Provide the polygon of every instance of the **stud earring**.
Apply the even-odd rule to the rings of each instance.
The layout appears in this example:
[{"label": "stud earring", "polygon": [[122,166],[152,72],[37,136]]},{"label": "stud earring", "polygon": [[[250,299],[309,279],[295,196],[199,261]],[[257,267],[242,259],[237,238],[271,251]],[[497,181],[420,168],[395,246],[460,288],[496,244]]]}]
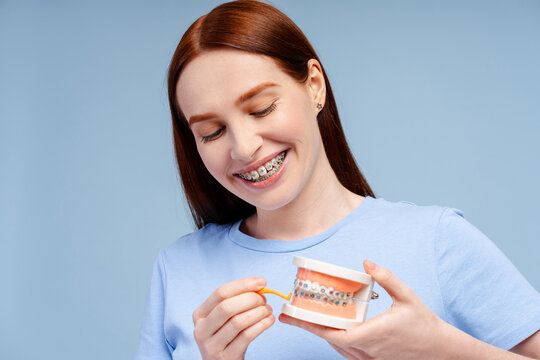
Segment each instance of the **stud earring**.
[{"label": "stud earring", "polygon": [[317,103],[316,106],[318,110],[321,110],[323,107],[324,106],[320,103]]}]

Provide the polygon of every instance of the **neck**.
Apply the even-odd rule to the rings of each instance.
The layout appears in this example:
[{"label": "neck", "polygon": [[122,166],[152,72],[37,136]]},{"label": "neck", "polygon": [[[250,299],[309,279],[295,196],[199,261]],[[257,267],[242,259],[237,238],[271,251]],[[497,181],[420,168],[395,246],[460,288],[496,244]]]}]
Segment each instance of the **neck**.
[{"label": "neck", "polygon": [[267,210],[257,209],[256,213],[244,221],[242,225],[242,231],[254,237],[261,239],[296,240],[318,234],[326,230],[353,211],[365,198],[353,193],[344,187],[339,181],[327,160],[322,170],[312,176],[311,180],[294,200],[276,210]]}]

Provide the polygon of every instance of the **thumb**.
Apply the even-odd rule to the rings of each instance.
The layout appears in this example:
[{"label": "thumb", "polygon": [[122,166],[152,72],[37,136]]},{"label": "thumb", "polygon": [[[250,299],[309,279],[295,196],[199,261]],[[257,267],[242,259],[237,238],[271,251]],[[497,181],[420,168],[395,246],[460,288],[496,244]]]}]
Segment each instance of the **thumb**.
[{"label": "thumb", "polygon": [[404,283],[395,276],[392,272],[385,268],[377,265],[372,262],[368,260],[364,260],[364,269],[380,286],[384,288],[389,295],[393,298],[394,302],[396,301],[404,302],[410,299],[415,296],[415,295],[411,288]]}]

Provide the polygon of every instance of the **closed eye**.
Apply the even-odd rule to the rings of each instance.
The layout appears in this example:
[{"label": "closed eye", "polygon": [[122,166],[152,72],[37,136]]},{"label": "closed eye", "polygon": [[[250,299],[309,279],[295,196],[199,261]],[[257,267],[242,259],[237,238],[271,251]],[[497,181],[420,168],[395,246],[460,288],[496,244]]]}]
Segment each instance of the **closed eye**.
[{"label": "closed eye", "polygon": [[209,135],[205,136],[201,136],[201,142],[203,143],[207,143],[207,142],[215,139],[220,136],[225,128],[224,126],[222,127],[213,133]]},{"label": "closed eye", "polygon": [[277,106],[275,100],[269,107],[263,110],[258,112],[254,112],[249,115],[252,115],[258,117],[263,117],[274,111]]}]

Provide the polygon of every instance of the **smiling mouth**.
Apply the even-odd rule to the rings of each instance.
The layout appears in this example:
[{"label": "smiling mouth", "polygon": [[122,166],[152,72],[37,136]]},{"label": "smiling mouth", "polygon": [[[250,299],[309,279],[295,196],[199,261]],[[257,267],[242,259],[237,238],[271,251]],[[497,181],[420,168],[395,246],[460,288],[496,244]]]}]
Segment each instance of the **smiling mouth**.
[{"label": "smiling mouth", "polygon": [[237,174],[236,175],[245,180],[251,182],[260,182],[266,180],[276,173],[276,172],[282,165],[286,155],[287,151],[285,150],[255,170],[249,172]]}]

